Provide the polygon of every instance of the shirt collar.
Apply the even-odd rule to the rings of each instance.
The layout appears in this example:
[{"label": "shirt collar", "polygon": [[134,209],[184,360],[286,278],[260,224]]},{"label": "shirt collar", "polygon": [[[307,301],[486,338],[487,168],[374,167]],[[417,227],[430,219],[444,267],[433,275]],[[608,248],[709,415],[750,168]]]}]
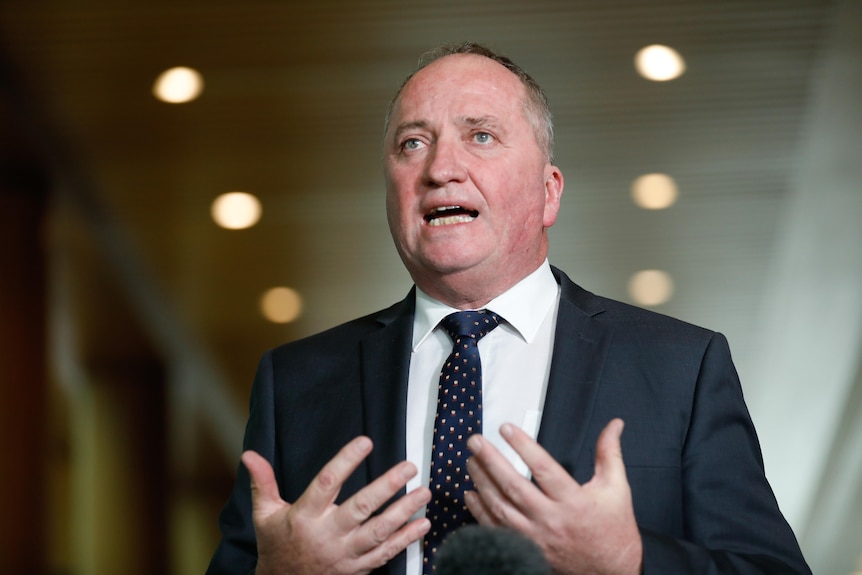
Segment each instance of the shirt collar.
[{"label": "shirt collar", "polygon": [[[540,267],[508,290],[482,307],[500,315],[528,343],[534,339],[550,307],[555,304],[560,289],[546,259]],[[416,292],[416,307],[412,343],[414,351],[425,341],[445,316],[458,310],[436,300],[424,292],[417,285]]]}]

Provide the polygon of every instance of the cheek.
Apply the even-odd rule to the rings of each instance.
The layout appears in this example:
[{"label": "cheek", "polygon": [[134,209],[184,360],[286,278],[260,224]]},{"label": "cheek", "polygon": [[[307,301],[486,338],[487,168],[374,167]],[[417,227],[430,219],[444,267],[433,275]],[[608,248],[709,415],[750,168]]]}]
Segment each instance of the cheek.
[{"label": "cheek", "polygon": [[413,189],[412,180],[409,174],[403,169],[397,169],[387,170],[385,175],[386,183],[386,190],[387,206],[395,207],[402,209],[411,203],[413,195],[410,191]]},{"label": "cheek", "polygon": [[406,243],[409,239],[411,224],[411,215],[415,211],[411,206],[411,202],[410,198],[398,194],[394,189],[387,191],[386,204],[387,219],[390,231],[393,237],[400,243]]},{"label": "cheek", "polygon": [[388,224],[391,232],[394,236],[399,235],[401,227],[403,206],[396,192],[388,188],[386,196],[386,212]]},{"label": "cheek", "polygon": [[[519,223],[524,229],[524,233],[530,234],[538,227],[542,226],[547,213],[547,208],[544,196],[535,186],[533,181],[529,182],[524,182],[520,190],[512,190],[519,195],[519,201],[511,203],[509,208],[511,211],[509,218],[514,223]],[[530,189],[534,191],[527,193],[522,191],[526,189]]]}]

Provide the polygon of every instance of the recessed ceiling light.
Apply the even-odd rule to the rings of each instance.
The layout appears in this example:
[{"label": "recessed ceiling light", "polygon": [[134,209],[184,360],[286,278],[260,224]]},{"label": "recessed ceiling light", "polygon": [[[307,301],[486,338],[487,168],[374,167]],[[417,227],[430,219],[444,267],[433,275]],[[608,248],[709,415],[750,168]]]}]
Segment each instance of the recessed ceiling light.
[{"label": "recessed ceiling light", "polygon": [[229,229],[243,229],[251,227],[259,221],[262,210],[259,200],[253,195],[245,192],[230,192],[218,196],[211,205],[211,216],[219,226]]},{"label": "recessed ceiling light", "polygon": [[203,90],[203,80],[201,74],[192,68],[184,67],[176,67],[167,70],[158,76],[153,87],[153,92],[156,98],[169,103],[184,103],[196,99]]},{"label": "recessed ceiling light", "polygon": [[301,297],[297,291],[289,287],[279,286],[267,290],[262,297],[260,302],[261,310],[265,318],[274,323],[288,323],[293,321],[299,317],[302,311],[302,301]]},{"label": "recessed ceiling light", "polygon": [[668,81],[677,78],[683,74],[686,68],[685,61],[677,51],[667,46],[661,45],[652,45],[641,49],[635,57],[635,67],[642,76],[652,81]]},{"label": "recessed ceiling light", "polygon": [[633,181],[631,190],[632,198],[638,206],[645,209],[656,210],[668,208],[675,203],[678,197],[678,188],[673,178],[665,174],[656,173],[642,175]]},{"label": "recessed ceiling light", "polygon": [[674,291],[674,287],[672,279],[668,273],[661,270],[650,269],[640,271],[634,274],[629,281],[628,286],[629,294],[633,301],[639,305],[648,306],[656,306],[666,303],[671,297]]}]

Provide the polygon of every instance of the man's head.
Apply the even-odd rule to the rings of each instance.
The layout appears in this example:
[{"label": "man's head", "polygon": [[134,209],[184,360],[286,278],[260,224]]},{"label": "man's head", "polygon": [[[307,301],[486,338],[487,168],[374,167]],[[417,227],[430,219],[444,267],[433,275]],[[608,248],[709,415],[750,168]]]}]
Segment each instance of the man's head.
[{"label": "man's head", "polygon": [[417,69],[404,80],[400,88],[390,102],[386,112],[384,132],[388,129],[393,107],[404,87],[414,75],[433,62],[447,56],[457,54],[473,54],[486,57],[500,64],[517,76],[524,85],[527,91],[527,97],[524,102],[526,112],[535,132],[537,142],[546,155],[549,162],[553,163],[554,134],[552,116],[547,96],[539,84],[523,69],[507,57],[497,53],[484,46],[470,42],[465,42],[456,44],[443,44],[427,52],[420,57]]},{"label": "man's head", "polygon": [[550,116],[544,96],[533,80],[508,60],[472,44],[465,48],[436,55],[405,82],[391,105],[384,142],[384,160],[389,225],[399,253],[417,285],[432,296],[458,308],[480,307],[534,271],[547,256],[547,229],[555,222],[563,186],[563,176],[550,160]]}]

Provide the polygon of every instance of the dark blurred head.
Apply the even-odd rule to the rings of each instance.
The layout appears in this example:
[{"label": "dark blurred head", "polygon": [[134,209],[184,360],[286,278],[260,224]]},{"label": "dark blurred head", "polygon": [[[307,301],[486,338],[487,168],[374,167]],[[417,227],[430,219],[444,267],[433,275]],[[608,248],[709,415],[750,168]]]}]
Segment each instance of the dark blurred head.
[{"label": "dark blurred head", "polygon": [[551,569],[538,545],[528,538],[513,530],[475,525],[469,525],[453,532],[444,541],[436,557],[436,575],[551,575]]}]

